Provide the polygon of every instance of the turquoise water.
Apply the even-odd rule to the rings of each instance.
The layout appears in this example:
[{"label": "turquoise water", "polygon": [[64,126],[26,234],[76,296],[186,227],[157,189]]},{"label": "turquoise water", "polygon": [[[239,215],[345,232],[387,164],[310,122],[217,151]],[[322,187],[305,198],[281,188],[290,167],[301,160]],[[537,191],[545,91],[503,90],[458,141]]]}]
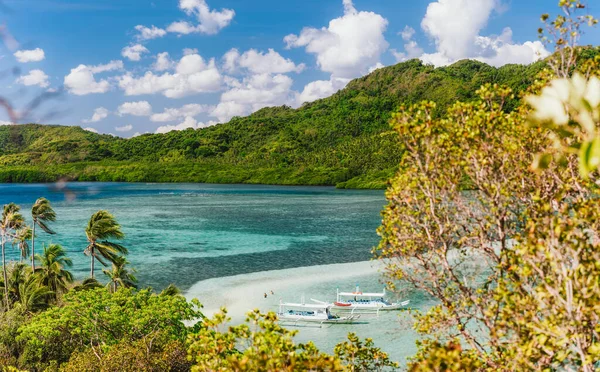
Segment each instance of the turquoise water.
[{"label": "turquoise water", "polygon": [[[123,243],[130,251],[129,259],[138,272],[141,286],[151,286],[159,290],[172,282],[183,289],[188,298],[198,298],[205,306],[205,314],[211,315],[222,306],[227,306],[234,323],[242,322],[247,311],[258,308],[264,311],[276,311],[280,300],[286,302],[299,302],[302,295],[309,303],[311,298],[330,302],[335,300],[335,289],[350,290],[358,283],[364,292],[378,292],[382,290],[380,266],[369,261],[371,248],[378,243],[377,228],[381,222],[380,212],[385,203],[384,193],[380,191],[337,190],[329,187],[292,187],[236,185],[175,184],[76,183],[63,185],[0,185],[0,204],[14,202],[21,205],[26,216],[33,202],[42,195],[53,203],[59,219],[53,226],[59,234],[52,236],[39,234],[38,245],[56,243],[63,245],[74,262],[72,270],[79,280],[89,275],[89,258],[83,255],[86,244],[84,229],[90,216],[100,209],[107,209],[116,216],[127,236]],[[410,320],[398,312],[388,312],[360,324],[331,326],[322,328],[301,328],[297,338],[298,342],[314,341],[321,350],[332,352],[335,344],[344,341],[348,332],[356,332],[361,338],[370,337],[395,360],[402,361],[415,353],[415,335]],[[424,310],[431,306],[431,300],[407,287],[401,300],[410,299],[411,307]],[[18,260],[17,249],[8,248],[9,259]],[[96,275],[102,280],[103,276],[97,264]]]},{"label": "turquoise water", "polygon": [[[58,215],[58,221],[53,225],[59,234],[52,236],[39,233],[37,248],[43,244],[56,243],[63,245],[74,262],[73,273],[80,279],[89,275],[89,258],[83,255],[86,244],[84,230],[88,219],[97,210],[106,209],[116,216],[126,234],[123,244],[130,249],[129,261],[136,268],[142,286],[151,286],[159,290],[172,282],[185,290],[200,280],[269,270],[369,260],[370,250],[378,241],[376,230],[381,221],[379,213],[385,203],[383,191],[348,191],[325,187],[296,187],[233,185],[172,184],[75,183],[63,185],[0,185],[0,204],[14,202],[22,206],[26,216],[37,197],[44,196],[52,202]],[[18,259],[17,250],[9,249],[9,259]]]}]

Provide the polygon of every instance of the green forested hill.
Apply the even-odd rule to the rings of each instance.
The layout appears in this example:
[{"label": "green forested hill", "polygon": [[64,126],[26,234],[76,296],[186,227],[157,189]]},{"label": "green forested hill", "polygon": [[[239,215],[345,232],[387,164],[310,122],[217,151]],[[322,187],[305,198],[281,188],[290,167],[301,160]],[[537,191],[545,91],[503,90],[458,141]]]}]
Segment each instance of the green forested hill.
[{"label": "green forested hill", "polygon": [[330,97],[293,109],[286,107],[265,108],[247,117],[233,119],[228,123],[204,129],[145,135],[130,139],[124,139],[87,132],[78,127],[35,125],[0,126],[0,182],[40,182],[64,179],[87,181],[197,182],[332,185],[343,187],[384,187],[387,179],[395,171],[401,151],[393,135],[387,134],[390,115],[401,105],[426,100],[437,101],[440,111],[458,100],[472,100],[478,87],[486,83],[508,85],[518,92],[526,88],[544,66],[543,62],[527,66],[512,65],[496,68],[474,61],[462,61],[450,66],[436,69],[413,60],[377,70],[369,75],[352,81],[346,88]]}]

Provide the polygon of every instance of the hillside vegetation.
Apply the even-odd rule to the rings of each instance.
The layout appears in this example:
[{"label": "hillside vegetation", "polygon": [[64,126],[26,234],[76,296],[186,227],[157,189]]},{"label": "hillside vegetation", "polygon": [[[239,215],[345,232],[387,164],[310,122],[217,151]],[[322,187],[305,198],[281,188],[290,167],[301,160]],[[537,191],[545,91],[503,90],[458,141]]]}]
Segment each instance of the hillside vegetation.
[{"label": "hillside vegetation", "polygon": [[[498,69],[477,61],[461,61],[453,65],[437,69],[414,60],[377,70],[367,76],[354,80],[344,89],[328,98],[304,105],[297,109],[282,107],[265,108],[247,117],[235,117],[230,122],[199,130],[188,130],[163,134],[149,134],[129,139],[91,133],[77,127],[52,126],[32,124],[0,127],[0,182],[48,182],[60,179],[84,181],[171,182],[249,183],[309,185],[332,185],[354,188],[383,188],[398,166],[402,150],[395,135],[390,134],[389,123],[392,114],[399,106],[426,100],[438,102],[437,116],[457,100],[470,101],[476,98],[476,90],[485,83],[496,83],[511,87],[516,93],[526,89],[546,64],[542,62],[527,66],[509,65]],[[517,98],[506,106],[509,111],[517,105]]]}]

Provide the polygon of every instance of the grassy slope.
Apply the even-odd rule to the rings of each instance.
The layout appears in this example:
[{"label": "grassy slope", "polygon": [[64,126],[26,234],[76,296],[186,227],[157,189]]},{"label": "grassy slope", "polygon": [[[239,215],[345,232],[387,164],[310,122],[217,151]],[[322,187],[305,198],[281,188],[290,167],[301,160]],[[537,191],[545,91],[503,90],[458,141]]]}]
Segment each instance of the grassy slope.
[{"label": "grassy slope", "polygon": [[509,86],[520,92],[529,85],[544,65],[540,63],[528,66],[510,65],[497,69],[475,61],[462,61],[448,67],[435,69],[414,60],[378,70],[367,76],[354,80],[343,90],[328,98],[307,104],[296,110],[286,107],[266,108],[244,118],[233,118],[230,122],[205,129],[147,135],[129,139],[124,139],[87,132],[77,127],[26,125],[0,127],[0,182],[37,182],[52,181],[62,178],[84,181],[198,182],[327,185],[358,188],[382,188],[395,170],[401,153],[394,136],[387,134],[390,115],[401,105],[426,100],[436,101],[441,111],[458,100],[474,100],[476,90],[484,83],[497,83]]}]

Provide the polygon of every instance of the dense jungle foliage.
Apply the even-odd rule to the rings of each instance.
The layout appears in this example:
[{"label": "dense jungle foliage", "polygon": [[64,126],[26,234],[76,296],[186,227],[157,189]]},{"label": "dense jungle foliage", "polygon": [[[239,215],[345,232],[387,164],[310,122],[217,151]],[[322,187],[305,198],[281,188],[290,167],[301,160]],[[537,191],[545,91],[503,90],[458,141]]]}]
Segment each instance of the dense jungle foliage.
[{"label": "dense jungle foliage", "polygon": [[[91,133],[77,127],[26,125],[0,127],[0,182],[43,182],[61,179],[85,181],[171,182],[245,183],[312,185],[334,185],[351,188],[383,188],[397,169],[402,151],[396,135],[390,133],[389,122],[391,115],[402,105],[428,100],[437,102],[436,116],[456,101],[468,102],[476,99],[476,90],[485,83],[495,83],[509,87],[518,93],[524,91],[534,80],[546,63],[540,62],[529,66],[511,65],[495,68],[476,61],[461,61],[447,67],[437,68],[423,64],[417,59],[374,71],[370,75],[351,81],[346,88],[328,98],[305,104],[300,108],[281,107],[265,108],[247,117],[236,117],[227,123],[203,129],[159,134],[148,134],[129,139]],[[504,109],[511,111],[518,103],[518,96],[509,101]]]}]

